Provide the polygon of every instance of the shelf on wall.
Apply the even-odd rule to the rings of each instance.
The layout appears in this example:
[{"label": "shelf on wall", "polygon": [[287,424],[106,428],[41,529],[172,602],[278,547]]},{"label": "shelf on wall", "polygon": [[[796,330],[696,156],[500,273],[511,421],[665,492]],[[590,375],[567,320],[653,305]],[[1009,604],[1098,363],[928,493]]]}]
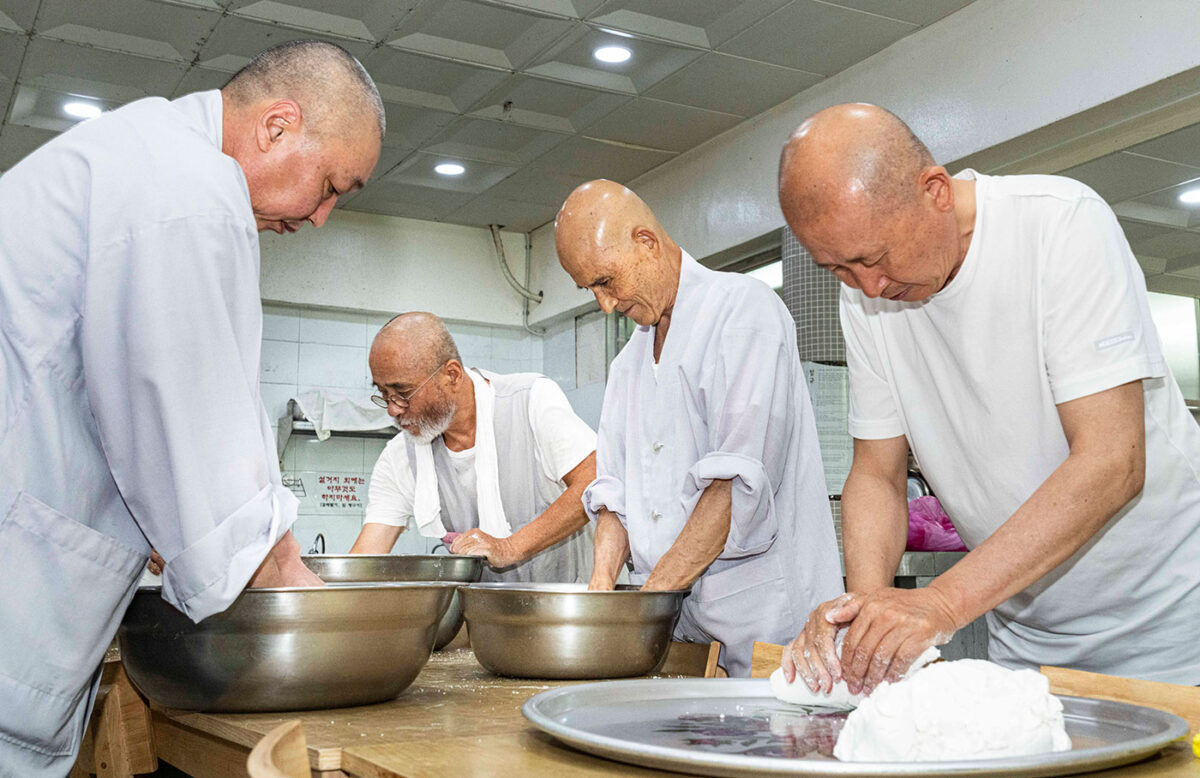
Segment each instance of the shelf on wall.
[{"label": "shelf on wall", "polygon": [[[285,450],[293,435],[316,436],[316,430],[312,422],[305,420],[296,420],[289,415],[279,418],[277,435],[278,455],[282,461]],[[390,440],[400,431],[393,427],[372,430],[330,430],[331,437],[352,437]]]}]

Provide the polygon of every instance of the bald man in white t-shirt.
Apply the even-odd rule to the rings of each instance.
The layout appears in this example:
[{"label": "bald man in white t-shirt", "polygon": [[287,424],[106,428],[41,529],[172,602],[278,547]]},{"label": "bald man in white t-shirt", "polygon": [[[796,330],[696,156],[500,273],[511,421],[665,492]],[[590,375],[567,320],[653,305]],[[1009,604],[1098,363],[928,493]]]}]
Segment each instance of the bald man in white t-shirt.
[{"label": "bald man in white t-shirt", "polygon": [[489,564],[483,580],[518,582],[583,582],[590,576],[593,534],[580,497],[595,475],[596,433],[574,413],[561,389],[549,378],[535,373],[503,374],[464,367],[453,340],[440,319],[431,313],[411,312],[396,317],[377,334],[369,355],[372,378],[379,392],[373,399],[388,411],[402,431],[390,441],[373,469],[362,530],[350,553],[390,553],[401,532],[410,527],[427,537],[444,538],[452,553],[485,556]]},{"label": "bald man in white t-shirt", "polygon": [[[841,312],[850,376],[854,461],[842,498],[848,596],[818,607],[783,659],[785,674],[796,672],[815,691],[842,677],[855,692],[902,673],[920,652],[987,612],[991,660],[1010,666],[1060,665],[1098,672],[1185,684],[1200,684],[1200,649],[1195,622],[1200,603],[1200,434],[1164,361],[1148,305],[1144,279],[1110,208],[1086,185],[1054,176],[986,176],[967,170],[952,178],[899,118],[875,106],[842,104],[813,115],[791,136],[780,163],[780,199],[788,223],[816,262],[842,280]],[[905,471],[909,446],[971,552],[926,588],[903,591],[889,587],[906,540]],[[840,658],[833,649],[833,632],[848,627]]]}]

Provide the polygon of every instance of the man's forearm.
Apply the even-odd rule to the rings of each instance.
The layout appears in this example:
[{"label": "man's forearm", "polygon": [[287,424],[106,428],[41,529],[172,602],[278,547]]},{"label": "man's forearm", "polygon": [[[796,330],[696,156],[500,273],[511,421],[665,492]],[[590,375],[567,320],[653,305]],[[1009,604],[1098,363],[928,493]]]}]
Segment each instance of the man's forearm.
[{"label": "man's forearm", "polygon": [[880,588],[892,586],[895,574],[906,546],[908,518],[906,492],[890,480],[870,474],[857,474],[852,471],[845,484],[842,497],[842,529],[847,591],[865,593]]},{"label": "man's forearm", "polygon": [[403,527],[373,522],[369,522],[364,524],[349,553],[354,554],[390,554],[399,536],[403,531]]},{"label": "man's forearm", "polygon": [[568,537],[584,527],[588,520],[581,501],[582,494],[586,485],[581,485],[576,488],[569,488],[552,503],[542,514],[509,537],[513,549],[522,561],[527,559]]},{"label": "man's forearm", "polygon": [[629,546],[627,533],[619,518],[612,512],[605,509],[598,514],[594,543],[594,566],[591,581],[593,586],[598,584],[610,589],[614,586],[622,567],[629,558]]},{"label": "man's forearm", "polygon": [[732,502],[732,482],[728,480],[713,480],[703,492],[692,514],[668,551],[660,558],[644,588],[664,590],[684,589],[690,586],[723,551],[730,530]]}]

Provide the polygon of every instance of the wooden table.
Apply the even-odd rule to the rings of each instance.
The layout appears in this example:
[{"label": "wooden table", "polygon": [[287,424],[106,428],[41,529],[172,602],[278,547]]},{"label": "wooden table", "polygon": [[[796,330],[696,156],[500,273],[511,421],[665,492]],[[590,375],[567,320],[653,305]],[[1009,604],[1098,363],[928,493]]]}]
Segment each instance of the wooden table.
[{"label": "wooden table", "polygon": [[[557,745],[526,723],[519,707],[535,693],[576,682],[534,681],[496,677],[479,666],[468,647],[435,653],[411,687],[394,700],[373,706],[280,714],[210,714],[175,711],[151,704],[155,744],[159,758],[199,778],[220,778],[243,774],[246,755],[262,736],[286,720],[301,719],[308,746],[311,766],[316,776],[469,775],[496,775],[516,763],[539,762],[544,768],[527,774],[564,776],[624,773],[645,776],[667,776],[675,774],[619,766]],[[413,769],[394,770],[395,759],[415,759]]]},{"label": "wooden table", "polygon": [[[533,681],[494,677],[478,665],[468,648],[435,653],[414,684],[395,700],[374,706],[281,714],[206,714],[175,711],[151,705],[154,748],[158,757],[198,778],[222,778],[245,775],[245,761],[251,747],[265,734],[284,721],[297,718],[302,721],[314,777],[417,778],[516,776],[571,778],[578,776],[675,776],[679,774],[639,768],[581,753],[561,744],[532,727],[520,714],[520,706],[533,694],[573,682]],[[1135,776],[1147,778],[1200,778],[1200,759],[1193,758],[1189,745],[1175,744],[1154,759],[1132,766],[1095,774],[1102,776]]]}]

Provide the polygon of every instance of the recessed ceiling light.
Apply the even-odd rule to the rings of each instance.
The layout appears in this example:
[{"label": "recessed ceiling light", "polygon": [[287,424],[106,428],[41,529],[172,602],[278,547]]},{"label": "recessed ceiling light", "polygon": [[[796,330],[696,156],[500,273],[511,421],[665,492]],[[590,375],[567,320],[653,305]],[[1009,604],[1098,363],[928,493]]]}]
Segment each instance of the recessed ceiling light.
[{"label": "recessed ceiling light", "polygon": [[1182,203],[1190,205],[1200,204],[1200,187],[1196,187],[1184,191],[1180,194],[1178,199]]},{"label": "recessed ceiling light", "polygon": [[98,117],[102,112],[102,108],[92,103],[73,101],[63,104],[63,111],[70,116],[79,119],[88,119]]},{"label": "recessed ceiling light", "polygon": [[440,163],[434,167],[436,173],[446,176],[457,176],[462,174],[466,171],[463,165],[456,163]]},{"label": "recessed ceiling light", "polygon": [[620,46],[604,46],[594,50],[593,54],[596,59],[606,63],[620,63],[629,60],[632,55],[631,51],[627,48]]}]

